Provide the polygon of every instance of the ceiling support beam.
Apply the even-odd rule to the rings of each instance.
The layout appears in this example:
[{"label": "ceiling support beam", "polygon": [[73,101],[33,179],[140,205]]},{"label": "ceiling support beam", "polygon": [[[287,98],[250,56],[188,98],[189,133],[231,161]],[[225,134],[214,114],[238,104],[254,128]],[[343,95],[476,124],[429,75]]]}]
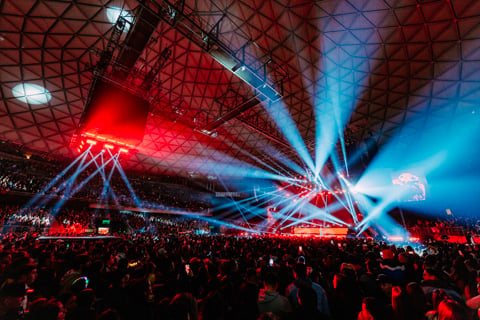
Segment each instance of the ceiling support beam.
[{"label": "ceiling support beam", "polygon": [[160,19],[158,15],[150,9],[142,5],[139,10],[138,14],[135,18],[135,22],[127,36],[125,41],[116,60],[116,64],[118,66],[114,73],[114,77],[121,80],[125,80],[133,68],[137,60],[147,45],[159,23]]},{"label": "ceiling support beam", "polygon": [[232,110],[226,113],[214,121],[207,124],[203,130],[207,132],[213,132],[217,128],[223,124],[238,116],[248,110],[252,108],[266,100],[265,96],[254,96],[237,106]]},{"label": "ceiling support beam", "polygon": [[277,74],[281,74],[278,81],[274,84],[268,78],[268,73],[267,66],[272,70],[274,64],[270,58],[268,61],[257,61],[260,66],[254,66],[247,62],[245,48],[250,42],[235,52],[219,39],[220,25],[226,14],[219,19],[214,26],[208,28],[206,22],[202,21],[201,17],[196,14],[186,7],[183,0],[173,3],[167,0],[156,1],[146,0],[142,4],[150,8],[152,12],[158,12],[159,17],[188,39],[193,42],[240,79],[249,85],[253,88],[256,96],[246,101],[202,128],[195,127],[195,130],[211,136],[214,130],[223,124],[262,102],[268,100],[273,102],[279,100],[283,94],[283,80],[286,76],[283,71],[274,70]]}]

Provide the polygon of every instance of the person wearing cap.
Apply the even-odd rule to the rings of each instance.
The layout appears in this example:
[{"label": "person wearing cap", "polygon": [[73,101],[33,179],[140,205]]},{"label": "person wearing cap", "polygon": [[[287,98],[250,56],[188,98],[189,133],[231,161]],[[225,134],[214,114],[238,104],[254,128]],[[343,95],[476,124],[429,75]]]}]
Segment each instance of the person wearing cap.
[{"label": "person wearing cap", "polygon": [[13,320],[24,319],[23,312],[23,304],[25,297],[26,291],[24,283],[6,283],[0,290],[0,319],[5,320]]}]

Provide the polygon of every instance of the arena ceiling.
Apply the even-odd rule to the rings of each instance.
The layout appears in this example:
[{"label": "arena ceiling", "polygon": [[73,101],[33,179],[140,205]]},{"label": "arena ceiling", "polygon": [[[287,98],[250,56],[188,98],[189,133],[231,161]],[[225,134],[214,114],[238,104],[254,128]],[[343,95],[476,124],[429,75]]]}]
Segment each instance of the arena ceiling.
[{"label": "arena ceiling", "polygon": [[[459,114],[476,113],[480,96],[480,0],[373,0],[279,1],[231,0],[219,1],[188,0],[176,2],[183,14],[206,30],[213,31],[220,41],[235,53],[245,52],[251,64],[267,64],[267,75],[284,94],[280,100],[257,103],[240,115],[216,128],[214,138],[192,129],[203,127],[258,94],[253,89],[228,70],[173,23],[162,20],[135,65],[135,70],[148,72],[156,63],[166,47],[172,52],[154,79],[154,96],[143,143],[139,147],[139,152],[123,164],[135,170],[159,173],[206,173],[214,162],[236,163],[240,161],[263,167],[262,161],[272,156],[266,150],[274,149],[300,163],[293,147],[286,140],[282,127],[273,121],[271,115],[285,107],[310,150],[314,149],[316,129],[314,106],[329,109],[329,86],[339,86],[344,103],[341,107],[349,110],[349,119],[344,131],[346,144],[358,144],[371,136],[381,143],[394,134],[417,135],[442,119],[453,119]],[[132,17],[139,10],[139,1],[91,0],[61,1],[35,0],[3,0],[0,5],[0,78],[1,84],[0,137],[46,154],[73,156],[70,141],[78,124],[93,76],[92,69],[111,37],[113,25],[109,18],[109,8],[123,8]],[[37,84],[50,91],[51,99],[44,104],[28,104],[15,98],[11,89],[22,83]],[[164,5],[162,0],[146,2]]]}]

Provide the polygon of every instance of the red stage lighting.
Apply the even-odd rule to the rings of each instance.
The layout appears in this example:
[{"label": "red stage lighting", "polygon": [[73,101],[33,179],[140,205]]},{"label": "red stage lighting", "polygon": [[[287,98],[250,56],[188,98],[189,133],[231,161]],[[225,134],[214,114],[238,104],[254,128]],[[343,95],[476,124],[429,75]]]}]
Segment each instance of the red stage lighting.
[{"label": "red stage lighting", "polygon": [[77,132],[72,138],[71,147],[77,147],[78,152],[85,151],[85,144],[90,146],[92,152],[101,152],[102,149],[109,149],[112,153],[117,153],[121,152],[130,156],[135,149],[143,140],[149,109],[149,102],[131,92],[129,92],[106,80],[97,78],[94,81],[86,104],[85,105]]},{"label": "red stage lighting", "polygon": [[403,237],[399,236],[392,236],[387,238],[388,241],[397,242],[401,242],[405,239]]},{"label": "red stage lighting", "polygon": [[73,141],[77,142],[78,147],[76,149],[78,153],[80,153],[88,149],[85,147],[88,146],[89,150],[94,153],[104,152],[108,150],[113,154],[123,154],[123,159],[126,156],[131,156],[136,150],[134,146],[119,142],[89,133],[83,133],[79,136],[73,136],[72,143],[74,147]]},{"label": "red stage lighting", "polygon": [[122,143],[134,145],[140,144],[143,139],[149,108],[149,103],[141,98],[116,86],[111,83],[101,79],[97,79],[92,89],[81,118],[79,128],[82,132],[86,132]]},{"label": "red stage lighting", "polygon": [[[97,143],[97,141],[89,139],[88,140],[87,138],[86,143],[92,145],[96,145]],[[82,143],[83,145],[83,140]]]}]

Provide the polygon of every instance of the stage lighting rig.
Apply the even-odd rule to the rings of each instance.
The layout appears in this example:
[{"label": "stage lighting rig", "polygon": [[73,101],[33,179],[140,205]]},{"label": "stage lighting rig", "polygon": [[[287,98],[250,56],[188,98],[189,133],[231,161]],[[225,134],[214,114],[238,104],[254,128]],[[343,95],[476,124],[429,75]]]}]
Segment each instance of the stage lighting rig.
[{"label": "stage lighting rig", "polygon": [[197,131],[208,135],[220,126],[261,103],[278,101],[283,95],[283,82],[287,76],[286,71],[272,59],[268,53],[259,58],[253,53],[258,51],[259,47],[253,40],[249,40],[239,48],[233,49],[220,39],[220,27],[227,14],[225,14],[212,26],[202,19],[201,15],[185,5],[185,1],[170,2],[166,0],[160,1],[144,1],[143,5],[158,13],[159,17],[188,39],[192,41],[219,63],[248,85],[254,89],[254,96],[243,103],[234,107],[211,122],[205,127],[196,127]]},{"label": "stage lighting rig", "polygon": [[194,131],[198,132],[210,137],[215,138],[217,137],[218,133],[217,131],[211,131],[204,129],[202,129],[194,128]]},{"label": "stage lighting rig", "polygon": [[118,154],[124,159],[129,157],[138,151],[135,146],[123,142],[97,135],[87,132],[82,132],[78,135],[75,135],[74,140],[73,138],[71,146],[74,147],[77,153],[80,154],[88,150],[93,154],[97,154],[108,150],[112,154]]},{"label": "stage lighting rig", "polygon": [[[89,147],[91,151],[100,152],[107,149],[115,154],[119,154],[123,157],[131,155],[137,151],[136,147],[143,141],[144,133],[151,103],[156,98],[154,92],[160,85],[156,77],[171,56],[171,48],[165,48],[158,56],[155,63],[148,72],[142,71],[135,67],[135,63],[148,44],[154,32],[160,21],[158,14],[145,6],[139,6],[135,14],[127,19],[120,14],[114,26],[109,40],[105,50],[96,53],[100,57],[93,71],[93,78],[81,118],[76,132],[73,136],[70,145],[78,152],[83,152]],[[123,32],[129,30],[124,40],[121,44]]]},{"label": "stage lighting rig", "polygon": [[101,150],[108,146],[113,146],[112,151],[116,153],[122,151],[123,155],[132,154],[136,151],[136,147],[143,141],[146,124],[150,106],[149,102],[132,92],[128,92],[123,88],[109,81],[99,78],[94,79],[77,130],[73,136],[70,145],[80,153],[89,147],[93,150]]},{"label": "stage lighting rig", "polygon": [[[159,13],[159,17],[169,24],[188,39],[195,43],[217,61],[254,89],[261,95],[273,102],[279,100],[283,95],[283,81],[286,77],[286,72],[268,56],[265,60],[247,56],[247,47],[251,45],[258,47],[252,40],[247,41],[239,50],[234,50],[228,47],[219,37],[220,31],[220,25],[227,15],[223,15],[213,26],[209,26],[201,17],[185,5],[185,1],[178,1],[174,3],[167,0],[161,1],[145,1],[144,5]],[[273,80],[268,78],[269,73]]]}]

